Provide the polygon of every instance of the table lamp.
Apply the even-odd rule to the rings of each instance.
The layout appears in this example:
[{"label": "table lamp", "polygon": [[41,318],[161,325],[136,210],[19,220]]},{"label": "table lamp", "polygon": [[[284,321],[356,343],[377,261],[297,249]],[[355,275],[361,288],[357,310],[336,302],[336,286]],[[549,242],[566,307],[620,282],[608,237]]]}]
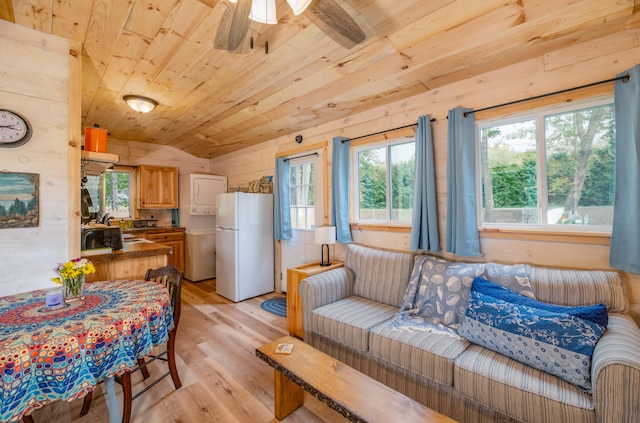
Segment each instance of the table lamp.
[{"label": "table lamp", "polygon": [[[329,254],[329,244],[334,244],[336,241],[336,226],[316,226],[314,230],[314,240],[316,244],[321,244],[321,259],[320,266],[327,266],[331,265]],[[326,246],[326,262],[324,256],[325,248]]]}]

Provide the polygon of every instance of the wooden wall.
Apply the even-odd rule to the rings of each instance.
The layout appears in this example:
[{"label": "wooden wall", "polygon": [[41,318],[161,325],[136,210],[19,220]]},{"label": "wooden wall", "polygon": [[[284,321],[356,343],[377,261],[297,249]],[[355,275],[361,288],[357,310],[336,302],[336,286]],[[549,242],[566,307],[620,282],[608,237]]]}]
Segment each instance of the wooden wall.
[{"label": "wooden wall", "polygon": [[0,295],[4,295],[53,286],[50,278],[54,276],[52,269],[60,262],[73,258],[75,245],[70,241],[69,232],[75,211],[70,202],[70,194],[73,190],[79,198],[79,185],[72,186],[69,179],[70,159],[78,154],[79,145],[69,144],[70,136],[69,74],[71,57],[69,41],[2,20],[0,24],[0,102],[0,107],[16,111],[28,119],[33,127],[33,136],[27,144],[14,148],[3,148],[0,155],[0,172],[19,172],[39,174],[39,226],[32,228],[0,229]]},{"label": "wooden wall", "polygon": [[[191,173],[209,173],[209,160],[198,158],[175,148],[168,146],[114,139],[109,138],[107,144],[107,152],[119,155],[119,161],[117,165],[122,166],[136,166],[142,164],[164,166],[178,167],[180,175]],[[158,219],[159,226],[171,226],[172,219],[171,210],[140,210],[135,217],[145,219]]]},{"label": "wooden wall", "polygon": [[[441,242],[444,248],[445,237],[447,189],[446,185],[447,111],[457,106],[481,108],[612,78],[640,62],[640,30],[636,29],[583,43],[456,83],[448,85],[337,121],[303,131],[303,146],[331,140],[335,136],[355,137],[412,123],[421,115],[428,114],[437,121],[432,124],[436,165],[438,211]],[[482,259],[511,263],[524,262],[535,265],[607,270],[609,258],[609,237],[568,237],[527,233],[483,233],[481,237]],[[263,145],[211,160],[211,172],[228,175],[233,184],[242,185],[258,176],[251,169],[260,169],[261,174],[274,174],[274,152],[292,149],[295,145],[294,136],[277,138]],[[402,249],[407,249],[409,245],[408,230],[393,231],[359,225],[353,232],[354,240],[371,245]],[[545,103],[563,101],[612,92],[613,84],[607,84],[591,90],[575,91],[564,96],[537,102],[525,102],[520,108],[531,108]],[[632,314],[640,322],[640,276],[624,274],[631,301]],[[499,109],[497,113],[515,112],[514,107]],[[486,113],[475,116],[479,120],[490,116]]]}]

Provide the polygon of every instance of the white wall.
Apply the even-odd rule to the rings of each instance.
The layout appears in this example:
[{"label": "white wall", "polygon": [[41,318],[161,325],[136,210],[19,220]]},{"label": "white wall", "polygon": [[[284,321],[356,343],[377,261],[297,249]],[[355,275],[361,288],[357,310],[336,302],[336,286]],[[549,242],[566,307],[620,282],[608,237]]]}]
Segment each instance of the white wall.
[{"label": "white wall", "polygon": [[69,256],[69,206],[68,202],[69,182],[69,149],[68,145],[69,123],[69,42],[64,39],[0,20],[0,107],[16,111],[28,119],[33,128],[33,136],[28,143],[20,147],[0,149],[0,172],[19,172],[39,174],[40,223],[37,228],[0,229],[0,296],[42,288],[54,286],[50,280],[54,275],[53,268],[60,262],[73,258]]}]

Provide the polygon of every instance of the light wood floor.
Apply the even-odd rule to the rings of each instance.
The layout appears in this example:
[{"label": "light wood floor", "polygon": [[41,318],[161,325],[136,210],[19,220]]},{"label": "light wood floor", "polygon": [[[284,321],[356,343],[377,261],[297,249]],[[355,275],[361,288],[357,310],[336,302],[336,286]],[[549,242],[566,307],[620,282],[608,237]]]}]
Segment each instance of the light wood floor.
[{"label": "light wood floor", "polygon": [[[185,281],[182,292],[182,312],[177,337],[177,351],[178,368],[183,385],[181,389],[176,391],[169,377],[133,401],[132,422],[196,422],[200,423],[217,422],[247,423],[278,422],[273,415],[273,369],[256,357],[254,348],[288,334],[285,319],[265,311],[260,307],[261,301],[281,295],[273,293],[238,303],[233,303],[215,294],[215,280],[196,283]],[[70,403],[59,401],[33,413],[35,423],[79,422],[109,423],[103,384],[99,384],[94,395],[90,413],[82,418],[78,417],[82,403],[82,398]],[[304,405],[282,421],[287,423],[346,422],[343,418],[312,397],[306,396]],[[135,389],[144,385],[138,372],[131,377]],[[155,362],[150,366],[152,375],[164,372],[164,368],[155,368]],[[116,390],[120,399],[121,388],[116,384]]]}]

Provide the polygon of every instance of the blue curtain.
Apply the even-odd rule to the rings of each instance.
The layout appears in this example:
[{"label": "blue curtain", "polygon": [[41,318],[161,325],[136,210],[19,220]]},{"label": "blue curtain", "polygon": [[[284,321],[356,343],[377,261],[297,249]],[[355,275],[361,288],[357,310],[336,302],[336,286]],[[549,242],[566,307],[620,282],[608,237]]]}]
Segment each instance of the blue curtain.
[{"label": "blue curtain", "polygon": [[476,205],[476,198],[475,119],[473,114],[464,116],[465,112],[471,110],[458,107],[448,112],[448,141],[447,176],[448,197],[447,203],[446,242],[446,251],[460,256],[472,256],[480,254],[479,247]]},{"label": "blue curtain", "polygon": [[418,117],[416,130],[415,153],[415,171],[413,212],[410,245],[410,249],[436,252],[440,251],[438,228],[435,175],[430,115]]},{"label": "blue curtain", "polygon": [[618,76],[628,74],[632,77],[626,83],[621,80],[616,81],[614,90],[616,137],[616,179],[614,203],[614,211],[610,255],[610,266],[624,271],[640,274],[640,249],[638,245],[640,238],[640,128],[638,121],[640,116],[640,64]]},{"label": "blue curtain", "polygon": [[289,169],[289,161],[284,158],[276,158],[275,178],[274,189],[274,238],[278,240],[287,240],[292,238],[292,233],[290,209]]},{"label": "blue curtain", "polygon": [[349,194],[350,172],[350,143],[349,139],[341,137],[334,137],[332,151],[332,205],[331,222],[332,226],[336,226],[336,238],[338,243],[347,243],[352,242],[349,221]]}]

